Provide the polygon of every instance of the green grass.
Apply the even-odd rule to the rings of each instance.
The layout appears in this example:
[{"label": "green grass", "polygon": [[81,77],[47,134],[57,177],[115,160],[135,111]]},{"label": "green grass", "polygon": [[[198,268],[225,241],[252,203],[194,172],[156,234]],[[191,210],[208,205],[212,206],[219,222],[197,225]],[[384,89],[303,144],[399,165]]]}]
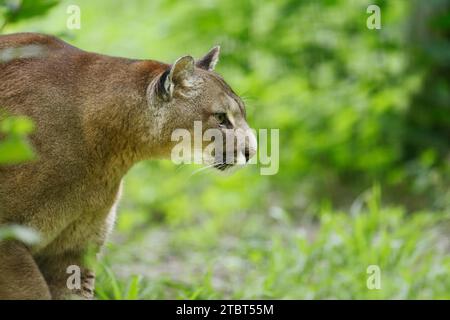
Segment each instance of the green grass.
[{"label": "green grass", "polygon": [[[97,297],[101,299],[254,299],[258,298],[271,299],[450,299],[450,259],[448,248],[449,216],[436,212],[424,212],[408,213],[400,207],[381,207],[379,187],[374,187],[369,194],[353,206],[351,212],[332,211],[325,203],[313,218],[294,221],[287,212],[280,209],[258,214],[246,213],[231,215],[225,219],[221,216],[212,216],[192,225],[185,225],[173,227],[159,226],[134,236],[121,234],[110,244],[101,268],[97,286]],[[378,265],[381,270],[381,290],[369,290],[366,284],[368,276],[366,270],[369,265]]]}]

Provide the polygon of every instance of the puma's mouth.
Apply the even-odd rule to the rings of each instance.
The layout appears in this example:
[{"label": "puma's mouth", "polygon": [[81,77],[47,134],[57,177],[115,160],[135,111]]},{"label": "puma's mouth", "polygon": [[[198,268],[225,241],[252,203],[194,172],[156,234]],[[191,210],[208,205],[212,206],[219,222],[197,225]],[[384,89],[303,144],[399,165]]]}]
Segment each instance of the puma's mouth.
[{"label": "puma's mouth", "polygon": [[233,167],[233,165],[232,164],[222,163],[218,163],[214,165],[214,169],[215,168],[221,171],[225,171],[227,169],[231,167]]}]

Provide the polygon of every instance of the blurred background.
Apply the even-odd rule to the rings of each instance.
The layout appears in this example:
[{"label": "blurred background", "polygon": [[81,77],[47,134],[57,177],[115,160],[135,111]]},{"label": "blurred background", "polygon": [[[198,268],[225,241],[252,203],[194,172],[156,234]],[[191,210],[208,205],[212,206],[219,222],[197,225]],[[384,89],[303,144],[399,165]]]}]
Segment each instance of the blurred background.
[{"label": "blurred background", "polygon": [[[100,262],[97,296],[102,299],[154,299],[173,298],[202,299],[253,298],[276,299],[450,299],[450,0],[414,1],[289,0],[269,1],[241,0],[216,1],[74,0],[0,0],[0,33],[41,32],[55,35],[82,49],[111,55],[171,62],[186,53],[198,58],[219,43],[223,51],[216,69],[245,101],[249,123],[253,128],[280,129],[279,173],[269,176],[260,175],[260,166],[251,165],[229,177],[205,170],[195,174],[196,166],[176,166],[169,161],[147,161],[132,168],[125,180],[125,190],[115,231]],[[0,145],[0,162],[23,149],[29,127],[8,124],[2,130],[10,134]],[[371,14],[365,10],[371,3],[381,7],[381,30],[368,29],[365,22]],[[370,290],[367,285],[369,265],[379,266],[381,273],[381,290]],[[68,30],[69,5],[78,5],[81,11],[81,29]]]}]

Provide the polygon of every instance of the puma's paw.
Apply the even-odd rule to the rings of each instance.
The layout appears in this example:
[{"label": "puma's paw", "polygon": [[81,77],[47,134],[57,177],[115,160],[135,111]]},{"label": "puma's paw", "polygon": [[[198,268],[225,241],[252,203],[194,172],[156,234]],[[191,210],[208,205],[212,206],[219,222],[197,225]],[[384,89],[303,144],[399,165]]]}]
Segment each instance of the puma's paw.
[{"label": "puma's paw", "polygon": [[95,280],[95,274],[93,271],[87,270],[83,275],[82,280],[80,294],[83,298],[88,299],[92,299],[94,298]]}]

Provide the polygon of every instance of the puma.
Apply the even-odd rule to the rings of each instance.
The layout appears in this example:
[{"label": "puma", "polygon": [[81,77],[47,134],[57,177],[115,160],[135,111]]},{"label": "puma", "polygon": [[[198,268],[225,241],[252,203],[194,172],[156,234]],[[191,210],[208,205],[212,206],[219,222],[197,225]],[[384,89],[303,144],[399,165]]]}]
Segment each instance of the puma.
[{"label": "puma", "polygon": [[[134,164],[142,160],[170,157],[172,147],[171,134],[177,128],[192,130],[195,121],[201,121],[203,130],[215,128],[227,135],[239,128],[245,132],[249,131],[243,102],[213,69],[219,57],[219,48],[215,47],[202,58],[196,61],[190,56],[183,56],[171,65],[151,60],[139,60],[114,57],[83,51],[51,36],[31,33],[0,35],[0,107],[6,115],[24,115],[32,119],[37,128],[29,138],[37,155],[37,160],[18,165],[0,166],[0,225],[17,224],[33,228],[41,234],[41,241],[36,245],[30,246],[11,240],[0,242],[0,299],[42,299],[93,298],[95,274],[85,265],[85,257],[90,252],[98,253],[113,228],[123,177]],[[253,135],[243,143],[234,145],[233,156],[247,161],[256,153],[256,140]],[[66,283],[68,275],[65,270],[72,265],[81,267],[81,288],[69,289]],[[216,161],[214,156],[211,163],[218,169],[224,170],[231,166]]]}]

